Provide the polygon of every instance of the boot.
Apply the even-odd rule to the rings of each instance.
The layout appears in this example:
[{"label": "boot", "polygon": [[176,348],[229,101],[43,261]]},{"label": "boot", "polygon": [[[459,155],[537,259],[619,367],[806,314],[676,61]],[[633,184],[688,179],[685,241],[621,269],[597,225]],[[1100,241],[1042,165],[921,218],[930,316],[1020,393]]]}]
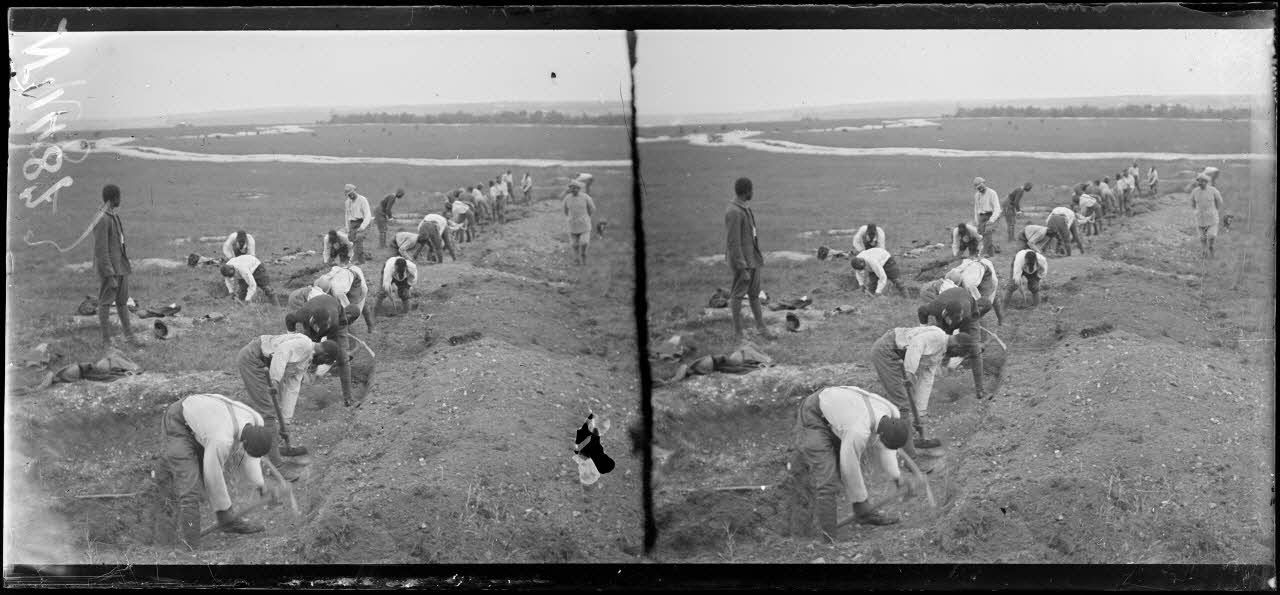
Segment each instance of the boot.
[{"label": "boot", "polygon": [[199,549],[201,540],[200,515],[199,505],[185,505],[179,504],[177,517],[179,525],[179,529],[181,540],[191,549]]},{"label": "boot", "polygon": [[117,305],[117,312],[122,328],[122,333],[128,344],[134,347],[142,347],[142,342],[133,334],[130,322],[131,314],[126,305]]},{"label": "boot", "polygon": [[820,496],[815,501],[815,508],[814,512],[824,540],[833,543],[835,542],[838,528],[837,523],[837,516],[836,503],[835,499],[829,496]]},{"label": "boot", "polygon": [[224,511],[216,511],[219,528],[222,532],[241,534],[248,534],[257,533],[263,531],[265,527],[242,519],[233,517],[233,509],[230,508]]}]

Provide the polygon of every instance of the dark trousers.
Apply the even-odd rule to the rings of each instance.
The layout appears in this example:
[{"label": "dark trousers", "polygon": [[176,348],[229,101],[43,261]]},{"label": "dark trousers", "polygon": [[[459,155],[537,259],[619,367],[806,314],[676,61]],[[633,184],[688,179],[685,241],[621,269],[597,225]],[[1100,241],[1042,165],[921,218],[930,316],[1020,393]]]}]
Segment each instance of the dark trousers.
[{"label": "dark trousers", "polygon": [[[247,397],[239,400],[254,409],[264,419],[264,427],[273,435],[279,432],[275,403],[270,394],[272,386],[269,375],[270,358],[261,351],[261,338],[256,338],[239,351],[237,359],[237,370],[246,389]],[[278,442],[273,439],[271,449],[268,453],[268,460],[278,468],[284,463],[279,451]]]},{"label": "dark trousers", "polygon": [[[108,341],[111,335],[109,323],[109,308],[111,304],[115,304],[124,335],[128,337],[133,337],[130,325],[130,314],[127,305],[129,297],[128,275],[100,276],[100,288],[97,312],[104,341]],[[116,282],[116,287],[112,289],[110,282],[113,278]]]},{"label": "dark trousers", "polygon": [[162,417],[163,456],[169,475],[169,496],[176,505],[176,515],[179,535],[192,549],[199,546],[201,513],[200,509],[203,487],[203,449],[187,424],[183,415],[181,400],[170,405]]},{"label": "dark trousers", "polygon": [[[257,268],[253,271],[253,278],[261,293],[271,299],[273,295],[273,291],[270,287],[270,278],[265,265],[260,263]],[[248,287],[247,282],[237,279],[237,295],[243,299],[247,294]]]}]

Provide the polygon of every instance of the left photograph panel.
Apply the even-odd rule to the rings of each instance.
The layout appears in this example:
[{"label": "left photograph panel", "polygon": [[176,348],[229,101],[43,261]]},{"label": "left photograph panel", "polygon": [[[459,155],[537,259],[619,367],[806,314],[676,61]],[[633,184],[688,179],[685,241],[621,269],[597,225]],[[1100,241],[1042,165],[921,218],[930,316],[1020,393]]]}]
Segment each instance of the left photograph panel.
[{"label": "left photograph panel", "polygon": [[5,411],[4,564],[278,564],[581,563],[638,561],[643,549],[643,453],[632,446],[643,426],[634,309],[629,65],[624,31],[442,31],[78,32],[64,21],[59,31],[10,34]]}]

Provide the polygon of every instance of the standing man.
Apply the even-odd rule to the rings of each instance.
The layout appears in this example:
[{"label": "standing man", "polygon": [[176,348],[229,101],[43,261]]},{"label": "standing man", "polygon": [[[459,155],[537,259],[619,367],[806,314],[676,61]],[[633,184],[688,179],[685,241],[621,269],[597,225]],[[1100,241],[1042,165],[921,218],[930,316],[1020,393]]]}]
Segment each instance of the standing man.
[{"label": "standing man", "polygon": [[392,209],[396,201],[404,196],[404,190],[400,187],[393,194],[389,194],[382,199],[376,212],[374,217],[379,233],[379,248],[386,247],[386,235],[389,223],[393,218]]},{"label": "standing man", "polygon": [[865,250],[875,247],[879,247],[883,248],[887,245],[885,235],[883,228],[879,227],[874,223],[869,223],[859,227],[852,238],[853,254],[857,254]]},{"label": "standing man", "polygon": [[1214,187],[1210,185],[1211,179],[1208,174],[1202,173],[1196,176],[1196,186],[1190,192],[1192,206],[1195,212],[1202,248],[1202,257],[1209,259],[1214,259],[1214,244],[1217,234],[1223,200],[1219,191]]},{"label": "standing man", "polygon": [[763,265],[763,257],[759,248],[756,224],[753,213],[748,205],[753,196],[752,182],[746,176],[735,181],[735,200],[728,206],[724,218],[727,238],[726,259],[732,273],[732,287],[729,303],[734,329],[735,340],[740,340],[743,334],[741,308],[744,294],[748,299],[758,332],[763,337],[770,339],[777,338],[765,327],[760,300],[760,270]]},{"label": "standing man", "polygon": [[592,197],[581,191],[582,185],[576,180],[570,182],[566,194],[563,198],[563,211],[568,220],[568,224],[571,247],[574,253],[575,265],[584,266],[587,260],[587,252],[592,228],[591,219],[595,211],[595,206]]},{"label": "standing man", "polygon": [[531,204],[531,193],[533,186],[533,180],[529,172],[526,171],[522,180],[521,187],[525,204]]},{"label": "standing man", "polygon": [[238,256],[246,254],[256,256],[256,250],[254,237],[243,230],[239,230],[229,235],[223,245],[222,250],[225,258],[229,260]]},{"label": "standing man", "polygon": [[222,531],[239,534],[249,534],[264,531],[263,526],[245,521],[233,513],[233,506],[224,476],[224,469],[237,459],[240,474],[258,489],[259,495],[265,496],[268,490],[263,477],[260,458],[268,454],[274,446],[274,433],[265,428],[262,416],[243,404],[217,394],[193,394],[185,397],[170,405],[162,416],[163,458],[169,470],[171,495],[176,501],[180,538],[192,549],[199,548],[201,537],[201,519],[200,508],[202,487]]},{"label": "standing man", "polygon": [[1030,182],[1026,182],[1024,185],[1017,187],[1008,194],[1005,209],[1006,219],[1008,234],[1008,241],[1014,242],[1014,229],[1017,216],[1022,214],[1021,201],[1025,193],[1030,192],[1033,186]]},{"label": "standing man", "polygon": [[316,343],[328,341],[337,345],[342,353],[332,362],[338,369],[344,405],[351,406],[351,372],[349,365],[350,338],[348,332],[348,324],[356,320],[349,320],[340,303],[335,297],[313,286],[295,291],[291,296],[289,307],[291,311],[286,315],[285,326],[288,333],[300,332]]},{"label": "standing man", "polygon": [[115,304],[124,337],[129,344],[136,347],[142,345],[131,330],[131,314],[127,306],[129,298],[129,277],[131,273],[131,264],[127,256],[125,238],[121,220],[117,212],[121,202],[120,190],[115,184],[103,186],[102,195],[105,210],[94,227],[94,260],[95,270],[100,280],[100,288],[97,312],[100,324],[103,348],[111,348],[111,328],[109,324],[109,306]]},{"label": "standing man", "polygon": [[[305,454],[305,449],[292,447],[286,425],[292,420],[302,381],[314,356],[321,355],[335,360],[343,355],[341,347],[333,341],[314,342],[307,336],[297,332],[279,335],[263,335],[256,337],[238,352],[237,369],[247,393],[244,403],[252,408],[261,418],[265,427],[272,436],[278,433],[288,447],[283,451],[273,443],[267,454],[269,461],[284,473],[282,456],[294,456]],[[291,481],[296,480],[296,473],[285,475]]]},{"label": "standing man", "polygon": [[[798,486],[801,490],[816,492],[813,513],[825,540],[836,542],[837,522],[837,499],[842,483],[846,495],[852,503],[855,523],[871,525],[888,525],[897,523],[899,519],[885,516],[870,507],[865,479],[861,467],[861,459],[875,460],[900,490],[904,487],[895,451],[908,444],[911,429],[894,404],[883,397],[854,386],[828,387],[811,394],[800,403],[795,424],[791,467],[793,471],[807,470],[808,481]],[[813,518],[803,518],[804,528],[810,528]]]},{"label": "standing man", "polygon": [[1109,218],[1114,217],[1118,207],[1116,196],[1110,185],[1110,177],[1104,177],[1099,185],[1100,195],[1103,205],[1104,214]]},{"label": "standing man", "polygon": [[1000,252],[994,229],[995,222],[999,220],[1002,212],[999,195],[995,190],[987,187],[983,178],[977,176],[974,180],[974,222],[980,236],[985,239],[984,255],[989,257]]},{"label": "standing man", "polygon": [[355,264],[363,264],[365,257],[363,250],[363,232],[372,222],[372,215],[367,198],[356,193],[356,186],[347,183],[344,188],[347,198],[346,208],[347,234],[354,247],[352,258]]},{"label": "standing man", "polygon": [[1047,273],[1047,260],[1043,255],[1033,250],[1025,249],[1017,253],[1013,262],[1011,272],[1013,282],[1008,284],[1004,301],[1006,305],[1017,290],[1021,288],[1030,292],[1032,297],[1032,307],[1038,306],[1040,282]]},{"label": "standing man", "polygon": [[481,185],[477,184],[471,191],[473,203],[479,213],[479,218],[491,220],[492,216],[488,200],[483,191]]},{"label": "standing man", "polygon": [[923,438],[923,419],[926,415],[935,375],[945,357],[966,357],[979,350],[972,337],[962,332],[949,336],[939,327],[926,325],[891,329],[875,341],[872,347],[872,363],[884,391],[883,395],[896,406],[903,417],[915,410],[916,436],[912,444],[916,448],[935,448],[941,445],[940,440]]},{"label": "standing man", "polygon": [[494,200],[495,217],[499,223],[505,223],[505,208],[508,200],[509,192],[509,185],[504,178],[497,183],[496,190],[496,196]]},{"label": "standing man", "polygon": [[418,230],[418,245],[412,260],[416,261],[425,246],[430,245],[429,261],[443,263],[443,249],[447,249],[453,261],[456,261],[452,238],[449,232],[449,222],[443,215],[436,213],[428,213],[420,223]]},{"label": "standing man", "polygon": [[1152,196],[1156,196],[1158,189],[1158,184],[1159,180],[1157,171],[1154,165],[1149,170],[1147,180],[1149,189]]},{"label": "standing man", "polygon": [[245,293],[243,303],[250,303],[260,288],[269,300],[274,301],[274,294],[270,286],[270,280],[264,264],[254,256],[247,253],[229,260],[220,267],[220,272],[223,277],[227,289],[232,298],[239,300],[239,293],[242,287]]},{"label": "standing man", "polygon": [[[858,253],[851,261],[851,266],[855,272],[855,276],[864,293],[874,296],[882,295],[885,287],[891,283],[897,290],[900,296],[906,297],[906,291],[899,279],[899,269],[892,255],[882,247],[873,247]],[[868,269],[876,275],[874,280],[869,278]]]},{"label": "standing man", "polygon": [[513,201],[515,196],[514,178],[509,168],[502,177],[505,187],[506,192],[505,193],[508,198]]},{"label": "standing man", "polygon": [[1140,169],[1136,160],[1134,161],[1126,171],[1126,175],[1130,178],[1133,186],[1133,190],[1136,196],[1141,193],[1140,176]]},{"label": "standing man", "polygon": [[418,272],[416,265],[403,257],[393,256],[387,260],[383,268],[381,290],[374,305],[374,314],[379,309],[384,299],[394,294],[401,300],[401,313],[406,315],[409,311],[409,301],[412,286],[416,283]]}]

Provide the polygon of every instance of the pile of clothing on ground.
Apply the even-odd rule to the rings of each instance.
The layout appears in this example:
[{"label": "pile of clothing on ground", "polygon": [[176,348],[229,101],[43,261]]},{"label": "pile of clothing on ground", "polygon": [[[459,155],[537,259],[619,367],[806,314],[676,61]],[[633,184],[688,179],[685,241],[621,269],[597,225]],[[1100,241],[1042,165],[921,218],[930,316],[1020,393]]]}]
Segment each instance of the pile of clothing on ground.
[{"label": "pile of clothing on ground", "polygon": [[715,372],[741,374],[772,365],[773,361],[771,357],[759,350],[756,346],[749,342],[744,342],[739,348],[727,354],[715,355],[706,355],[695,360],[690,364],[680,363],[671,378],[657,381],[661,384],[675,383],[691,375],[705,375]]}]

